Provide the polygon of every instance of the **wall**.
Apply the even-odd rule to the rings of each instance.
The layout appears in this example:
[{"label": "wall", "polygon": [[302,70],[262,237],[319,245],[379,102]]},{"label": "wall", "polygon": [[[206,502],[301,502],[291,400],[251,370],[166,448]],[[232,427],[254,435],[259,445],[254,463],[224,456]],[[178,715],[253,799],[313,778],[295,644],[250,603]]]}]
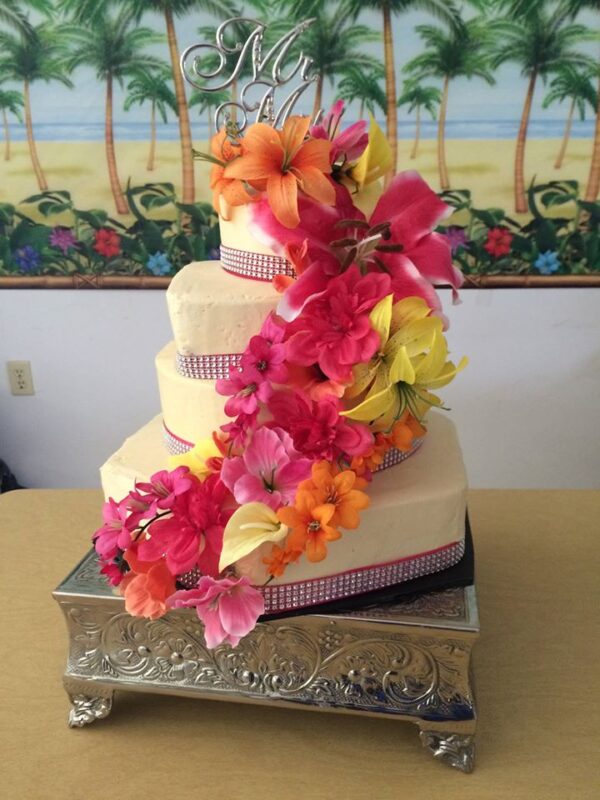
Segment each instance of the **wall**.
[{"label": "wall", "polygon": [[[591,289],[464,290],[462,305],[449,309],[452,322],[449,338],[454,356],[470,355],[471,365],[443,394],[459,430],[472,486],[535,488],[568,487],[597,487],[600,483],[600,291]],[[130,432],[156,414],[159,404],[152,357],[171,336],[162,291],[64,291],[0,290],[0,458],[7,461],[21,482],[30,487],[97,486],[97,468]],[[10,396],[5,361],[20,359],[31,360],[36,394],[30,398]]]}]

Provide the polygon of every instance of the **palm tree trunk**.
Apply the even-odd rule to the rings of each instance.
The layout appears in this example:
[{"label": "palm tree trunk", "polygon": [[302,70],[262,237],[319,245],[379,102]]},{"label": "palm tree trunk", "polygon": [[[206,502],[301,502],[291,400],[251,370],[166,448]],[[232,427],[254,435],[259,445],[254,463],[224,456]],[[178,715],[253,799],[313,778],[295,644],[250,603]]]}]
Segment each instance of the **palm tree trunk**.
[{"label": "palm tree trunk", "polygon": [[39,160],[35,141],[33,133],[30,99],[29,83],[26,79],[24,82],[24,105],[26,129],[29,152],[40,191],[47,191],[48,187],[47,181]]},{"label": "palm tree trunk", "polygon": [[188,204],[195,203],[195,181],[191,131],[188,107],[185,94],[185,89],[179,63],[179,52],[173,18],[173,11],[169,8],[165,8],[165,17],[169,50],[177,105],[181,147],[182,169],[182,202]]},{"label": "palm tree trunk", "polygon": [[105,147],[110,186],[118,215],[124,215],[128,213],[128,206],[123,193],[118,175],[116,157],[114,143],[113,120],[113,96],[112,75],[107,76],[106,93],[105,120]]},{"label": "palm tree trunk", "polygon": [[384,47],[385,75],[387,106],[386,112],[387,130],[387,137],[391,148],[392,168],[388,176],[388,181],[397,172],[398,149],[396,91],[395,64],[391,17],[391,11],[388,1],[383,6],[383,25]]},{"label": "palm tree trunk", "polygon": [[208,107],[208,138],[209,144],[212,139],[214,134],[213,121],[213,117],[214,109]]},{"label": "palm tree trunk", "polygon": [[537,71],[535,69],[531,74],[524,104],[518,135],[515,153],[514,176],[514,188],[515,212],[520,213],[526,213],[528,209],[527,199],[525,194],[524,175],[524,164],[525,148],[528,126],[537,75]]},{"label": "palm tree trunk", "polygon": [[450,189],[450,184],[446,161],[445,148],[445,127],[448,97],[449,81],[449,76],[444,76],[442,98],[438,123],[437,151],[438,157],[438,165],[441,191],[446,191]]},{"label": "palm tree trunk", "polygon": [[147,167],[147,171],[153,171],[155,166],[156,135],[156,105],[154,100],[151,107],[150,134],[150,146]]},{"label": "palm tree trunk", "polygon": [[570,136],[572,125],[575,106],[575,98],[573,98],[570,107],[566,123],[563,137],[560,149],[558,153],[553,167],[557,169],[561,168]]},{"label": "palm tree trunk", "polygon": [[594,140],[593,150],[588,179],[584,199],[589,202],[593,202],[597,199],[600,189],[600,76],[599,78]]},{"label": "palm tree trunk", "polygon": [[420,107],[421,106],[417,105],[416,112],[416,119],[415,138],[412,150],[410,156],[411,159],[414,159],[417,155],[420,138]]},{"label": "palm tree trunk", "polygon": [[8,123],[8,119],[6,109],[3,109],[3,123],[4,131],[5,147],[5,151],[4,160],[9,162],[10,158],[10,135]]},{"label": "palm tree trunk", "polygon": [[323,74],[319,73],[316,84],[316,89],[312,113],[312,119],[315,120],[322,106],[322,97],[323,85],[324,79]]},{"label": "palm tree trunk", "polygon": [[365,102],[364,98],[362,98],[360,104],[359,115],[359,119],[363,119],[364,115]]}]

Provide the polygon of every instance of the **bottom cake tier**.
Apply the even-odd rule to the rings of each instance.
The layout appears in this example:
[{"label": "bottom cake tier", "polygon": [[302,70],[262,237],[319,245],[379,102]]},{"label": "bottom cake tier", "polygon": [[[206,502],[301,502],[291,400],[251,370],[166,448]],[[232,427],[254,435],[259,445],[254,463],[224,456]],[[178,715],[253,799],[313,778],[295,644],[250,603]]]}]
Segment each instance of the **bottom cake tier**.
[{"label": "bottom cake tier", "polygon": [[[360,594],[440,571],[458,563],[464,552],[466,497],[466,478],[460,447],[453,423],[438,413],[431,413],[427,421],[428,432],[420,449],[405,461],[375,475],[367,490],[371,498],[371,506],[363,512],[359,530],[346,532],[340,540],[330,543],[327,559],[316,563],[304,559],[289,565],[284,576],[272,580],[264,587],[268,577],[262,560],[270,548],[268,544],[238,562],[236,567],[239,574],[247,575],[254,584],[263,587],[267,613],[290,610]],[[104,495],[119,500],[131,490],[136,480],[147,480],[151,474],[165,467],[167,459],[163,441],[162,419],[158,416],[125,441],[122,447],[100,468]]]}]

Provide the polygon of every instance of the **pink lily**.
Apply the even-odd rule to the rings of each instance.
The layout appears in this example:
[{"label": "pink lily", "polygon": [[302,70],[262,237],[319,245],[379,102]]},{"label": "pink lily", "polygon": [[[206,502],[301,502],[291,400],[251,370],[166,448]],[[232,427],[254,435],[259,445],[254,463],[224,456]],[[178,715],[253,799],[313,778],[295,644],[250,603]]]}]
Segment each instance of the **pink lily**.
[{"label": "pink lily", "polygon": [[204,634],[207,647],[213,649],[225,641],[234,647],[239,643],[240,639],[253,629],[259,616],[264,613],[265,608],[263,596],[250,582],[246,576],[238,579],[224,578],[217,580],[208,576],[201,576],[196,589],[177,591],[168,598],[167,605],[172,608],[184,608],[195,607],[198,616],[204,625]]},{"label": "pink lily", "polygon": [[162,470],[152,475],[149,483],[135,482],[136,489],[146,493],[147,497],[156,502],[157,508],[163,510],[171,508],[177,497],[191,489],[192,483],[188,467],[182,466],[171,471]]},{"label": "pink lily", "polygon": [[368,123],[362,119],[340,132],[341,120],[345,111],[344,100],[336,101],[320,123],[311,127],[310,135],[314,138],[331,140],[330,162],[333,165],[341,161],[341,165],[357,160],[366,148],[369,140],[368,131]]},{"label": "pink lily", "polygon": [[292,230],[283,227],[274,218],[266,202],[261,199],[251,207],[252,228],[254,235],[282,256],[292,248],[307,244],[307,256],[298,280],[287,288],[278,306],[278,314],[288,321],[296,317],[309,299],[323,293],[330,277],[345,270],[353,262],[370,271],[384,271],[390,274],[395,301],[410,296],[421,296],[435,312],[441,312],[441,304],[433,286],[450,285],[455,291],[462,283],[462,273],[452,265],[450,249],[445,237],[431,231],[437,224],[451,213],[450,207],[444,204],[416,172],[404,172],[397,175],[380,198],[369,221],[353,204],[346,189],[336,184],[336,205],[328,208],[305,198],[300,206],[301,225]]},{"label": "pink lily", "polygon": [[225,459],[221,471],[221,478],[240,505],[251,502],[262,502],[274,510],[293,501],[298,484],[309,477],[312,463],[309,459],[301,457],[294,447],[291,437],[281,428],[263,428],[256,430],[250,443],[246,448],[242,456]]},{"label": "pink lily", "polygon": [[259,401],[266,402],[270,396],[272,391],[270,383],[264,379],[258,370],[252,367],[245,367],[240,370],[231,370],[228,379],[220,379],[216,381],[216,390],[219,394],[230,397],[225,404],[225,413],[229,416],[234,417],[240,414],[250,415],[255,413],[259,407]]}]

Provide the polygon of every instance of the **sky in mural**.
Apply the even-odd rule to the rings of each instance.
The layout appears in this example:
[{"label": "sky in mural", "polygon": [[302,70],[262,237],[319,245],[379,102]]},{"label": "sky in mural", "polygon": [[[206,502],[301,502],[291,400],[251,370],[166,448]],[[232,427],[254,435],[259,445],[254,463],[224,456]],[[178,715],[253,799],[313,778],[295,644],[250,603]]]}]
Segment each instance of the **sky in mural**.
[{"label": "sky in mural", "polygon": [[[496,84],[491,88],[484,81],[459,78],[452,83],[447,132],[448,138],[510,138],[514,136],[522,108],[524,79],[520,76],[518,66],[507,62],[495,71]],[[32,102],[36,110],[36,134],[39,139],[72,140],[103,137],[104,87],[90,68],[80,67],[74,77],[77,91],[70,90],[54,82],[48,85],[37,83],[32,86]],[[393,19],[395,40],[397,72],[400,86],[402,79],[402,67],[425,49],[415,30],[416,25],[432,23],[432,17],[420,12],[408,12]],[[562,135],[566,104],[556,104],[542,111],[543,92],[538,91],[534,100],[530,132],[531,138],[557,138]],[[135,106],[126,112],[122,109],[125,92],[115,85],[115,121],[120,127],[121,139],[147,139],[148,108]],[[215,18],[200,13],[175,21],[180,50],[201,40],[197,30],[200,25],[215,24]],[[593,117],[589,114],[587,120],[574,120],[572,137],[591,137],[593,133]],[[168,125],[159,125],[158,139],[177,139],[178,134],[175,118],[171,112]],[[373,12],[363,12],[360,21],[378,31],[381,27],[380,15]],[[144,17],[144,24],[164,33],[164,20],[161,16],[149,14]],[[597,16],[592,12],[582,11],[577,21],[591,28],[597,27]],[[146,50],[164,61],[167,55],[165,44],[149,45]],[[413,115],[401,108],[399,115],[399,126],[411,127]],[[435,138],[435,122],[424,120],[423,138]],[[364,49],[383,59],[382,45],[378,43],[365,43]],[[582,51],[594,56],[598,49],[597,43],[588,42],[578,46]],[[324,106],[334,99],[335,90],[327,84],[324,91]],[[310,113],[313,99],[308,96],[298,107],[301,112]],[[198,115],[194,125],[199,136],[205,133],[206,123]],[[24,128],[15,125],[15,139],[24,138]],[[358,116],[358,103],[350,111],[348,117]],[[81,90],[85,91],[86,105],[81,104]],[[31,19],[37,23],[38,17],[32,12]],[[469,11],[465,8],[464,17],[469,19]]]}]

